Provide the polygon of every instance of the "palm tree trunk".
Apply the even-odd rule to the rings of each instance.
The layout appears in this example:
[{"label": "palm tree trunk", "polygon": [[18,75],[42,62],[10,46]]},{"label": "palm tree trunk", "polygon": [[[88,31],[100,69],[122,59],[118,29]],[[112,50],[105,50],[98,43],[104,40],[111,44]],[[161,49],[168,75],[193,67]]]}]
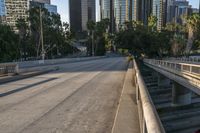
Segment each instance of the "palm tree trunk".
[{"label": "palm tree trunk", "polygon": [[187,55],[189,54],[192,48],[192,47],[194,40],[194,34],[193,29],[190,25],[189,27],[188,38],[186,49],[185,51]]}]

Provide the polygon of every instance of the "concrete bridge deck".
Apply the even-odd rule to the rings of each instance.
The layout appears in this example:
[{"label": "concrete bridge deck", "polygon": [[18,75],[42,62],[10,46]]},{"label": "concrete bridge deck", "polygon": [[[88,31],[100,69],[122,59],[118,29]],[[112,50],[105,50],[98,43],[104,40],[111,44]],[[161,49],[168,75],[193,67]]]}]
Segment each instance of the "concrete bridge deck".
[{"label": "concrete bridge deck", "polygon": [[122,88],[127,66],[126,58],[120,57],[118,58],[107,58],[96,60],[63,64],[61,64],[59,70],[21,80],[15,81],[0,85],[0,132],[5,133],[59,133],[63,132],[68,133],[109,133],[111,132]]},{"label": "concrete bridge deck", "polygon": [[[0,85],[0,130],[4,133],[21,133],[50,132],[91,133],[97,132],[110,133],[169,133],[194,133],[199,129],[200,125],[199,121],[200,117],[200,97],[198,91],[198,84],[192,84],[198,81],[198,66],[189,64],[193,67],[180,66],[180,64],[166,63],[157,62],[162,64],[148,64],[146,65],[134,62],[133,69],[131,65],[126,73],[127,62],[124,57],[118,58],[107,58],[96,60],[63,64],[59,65],[59,70],[49,72],[41,75],[15,81]],[[187,79],[195,82],[191,82],[187,85],[183,84],[180,85],[180,81],[188,83]],[[174,80],[175,76],[183,80]],[[188,75],[184,79],[183,76]]]}]

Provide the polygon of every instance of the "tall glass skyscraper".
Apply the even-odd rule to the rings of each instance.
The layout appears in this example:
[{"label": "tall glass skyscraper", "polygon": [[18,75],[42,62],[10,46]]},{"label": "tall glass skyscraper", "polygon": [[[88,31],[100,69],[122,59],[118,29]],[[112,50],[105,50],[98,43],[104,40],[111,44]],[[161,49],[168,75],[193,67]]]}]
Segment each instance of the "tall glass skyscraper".
[{"label": "tall glass skyscraper", "polygon": [[0,0],[0,16],[5,16],[6,15],[5,6],[5,0]]},{"label": "tall glass skyscraper", "polygon": [[57,14],[57,6],[49,4],[44,4],[44,9],[45,7],[48,11],[48,12],[52,13]]},{"label": "tall glass skyscraper", "polygon": [[116,0],[115,3],[115,13],[116,23],[118,24],[122,24],[126,21],[128,21],[128,10],[129,12],[128,8],[128,4],[127,1],[129,0]]},{"label": "tall glass skyscraper", "polygon": [[87,24],[88,20],[92,20],[96,22],[96,3],[95,1],[97,0],[69,0],[70,14],[70,26],[71,30],[75,32],[79,32],[86,31],[87,29]]},{"label": "tall glass skyscraper", "polygon": [[115,31],[115,20],[114,15],[115,11],[113,10],[115,10],[114,3],[115,0],[100,0],[100,11],[101,19],[103,19],[108,18],[110,21],[110,26],[109,30],[111,33]]},{"label": "tall glass skyscraper", "polygon": [[[135,5],[135,0],[114,0],[114,18],[116,27],[118,30],[119,25],[123,25],[124,23],[124,22],[132,20],[136,20],[136,18],[134,16],[134,12],[135,8],[134,3]],[[101,18],[101,19],[108,18],[110,19],[110,0],[100,0]]]},{"label": "tall glass skyscraper", "polygon": [[163,25],[163,11],[164,13],[163,4],[163,0],[153,0],[153,12],[152,10],[153,16],[156,16],[157,20],[157,29],[160,30],[161,30],[161,29]]},{"label": "tall glass skyscraper", "polygon": [[50,0],[32,0],[32,1],[41,3],[50,4]]},{"label": "tall glass skyscraper", "polygon": [[110,20],[110,0],[100,0],[101,5],[100,3],[101,7],[100,6],[101,9],[101,19],[109,18]]},{"label": "tall glass skyscraper", "polygon": [[192,9],[190,5],[189,6],[189,1],[185,0],[178,0],[180,1],[171,0],[171,2],[168,6],[168,15],[167,22],[171,22],[174,21],[172,22],[182,23],[182,21],[181,16],[184,15],[186,16],[191,14],[192,13]]},{"label": "tall glass skyscraper", "polygon": [[29,5],[30,3],[30,8],[38,7],[45,8],[49,11],[48,12],[52,13],[57,14],[57,6],[49,4],[51,2],[49,1],[44,1],[36,0],[32,0],[34,1],[30,1]]}]

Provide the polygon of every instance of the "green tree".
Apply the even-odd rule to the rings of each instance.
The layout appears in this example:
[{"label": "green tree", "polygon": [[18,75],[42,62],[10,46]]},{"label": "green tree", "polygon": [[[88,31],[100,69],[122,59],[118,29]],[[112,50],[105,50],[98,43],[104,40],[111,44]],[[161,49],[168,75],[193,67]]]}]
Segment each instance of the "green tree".
[{"label": "green tree", "polygon": [[[43,36],[44,48],[46,53],[46,57],[49,58],[53,58],[58,57],[65,56],[73,52],[73,49],[71,45],[70,47],[70,40],[72,39],[72,35],[70,31],[69,30],[69,24],[67,23],[63,23],[62,25],[61,19],[59,14],[49,13],[46,9],[42,8],[41,10],[42,18]],[[39,56],[42,51],[41,50],[41,36],[40,17],[40,8],[38,7],[34,7],[36,8],[31,8],[29,12],[30,13],[29,22],[30,20],[31,38],[31,43],[35,44],[35,46],[33,45],[36,52],[35,52],[37,57]]]},{"label": "green tree", "polygon": [[[129,51],[134,53],[135,54],[139,55],[143,55],[151,57],[155,57],[156,56],[161,57],[164,55],[165,55],[169,54],[170,50],[170,44],[169,46],[170,38],[174,35],[171,35],[171,32],[163,30],[163,31],[158,32],[155,27],[155,21],[153,22],[149,22],[149,27],[144,26],[141,22],[134,21],[131,23],[133,23],[131,28],[126,28],[126,29],[116,33],[115,42],[116,45],[118,49],[129,49]],[[152,17],[152,21],[155,20],[157,20]],[[155,28],[153,31],[152,28],[153,27]],[[130,26],[130,22],[128,25]]]},{"label": "green tree", "polygon": [[200,22],[200,18],[199,14],[193,14],[193,15],[188,17],[187,21],[188,33],[188,37],[186,49],[185,52],[186,50],[186,54],[189,54],[193,46],[195,39],[199,40]]},{"label": "green tree", "polygon": [[172,45],[171,43],[171,49],[173,57],[174,56],[183,55],[186,44],[186,41],[184,37],[179,35],[178,35],[174,36],[174,37],[171,41]]},{"label": "green tree", "polygon": [[106,48],[105,48],[108,42],[108,38],[107,37],[108,35],[107,30],[109,26],[109,19],[104,19],[99,22],[97,22],[95,31],[96,39],[95,55],[101,56],[99,55],[104,55],[106,51]]},{"label": "green tree", "polygon": [[33,49],[35,54],[34,57],[35,55],[38,59],[39,55],[40,41],[40,35],[41,37],[40,32],[40,8],[38,7],[34,7],[36,8],[31,8],[29,11],[29,15],[30,13],[28,20],[30,23],[30,29],[31,35],[31,39],[30,39],[33,46],[34,46]]},{"label": "green tree", "polygon": [[157,27],[157,22],[158,20],[156,16],[151,15],[148,19],[148,25],[149,31],[156,31]]},{"label": "green tree", "polygon": [[21,52],[20,53],[24,56],[20,56],[23,57],[26,61],[26,56],[28,51],[26,49],[26,44],[27,46],[26,42],[28,33],[28,27],[27,22],[23,19],[18,19],[16,25],[16,26],[18,29],[19,38],[20,50]]},{"label": "green tree", "polygon": [[0,62],[6,62],[15,60],[19,59],[20,52],[19,47],[19,43],[18,45],[19,40],[19,36],[13,32],[11,28],[9,26],[0,24]]},{"label": "green tree", "polygon": [[95,51],[94,44],[95,46],[94,41],[94,31],[96,27],[96,23],[92,20],[89,20],[87,23],[87,27],[89,35],[88,42],[88,49],[89,55],[94,55],[95,54],[94,51]]}]

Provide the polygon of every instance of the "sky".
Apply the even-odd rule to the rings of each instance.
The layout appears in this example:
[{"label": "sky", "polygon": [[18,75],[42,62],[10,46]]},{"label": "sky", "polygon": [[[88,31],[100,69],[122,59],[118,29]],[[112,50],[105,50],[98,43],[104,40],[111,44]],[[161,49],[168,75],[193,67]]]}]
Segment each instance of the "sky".
[{"label": "sky", "polygon": [[[51,0],[51,4],[56,5],[57,5],[57,8],[58,12],[61,16],[61,20],[64,22],[69,22],[69,0]],[[96,14],[97,18],[95,19],[99,20],[99,11],[98,13],[99,7],[99,0],[96,0],[96,4],[97,10]]]},{"label": "sky", "polygon": [[[65,22],[69,22],[69,6],[68,1],[70,0],[51,0],[51,2],[53,5],[57,5],[58,12],[61,16],[62,21]],[[193,8],[199,8],[199,0],[189,0],[190,4],[190,6],[191,4]],[[98,8],[99,10],[98,1],[100,0],[96,0],[97,10],[96,14],[97,13],[96,17],[97,15],[97,20],[99,20],[99,15]]]}]

